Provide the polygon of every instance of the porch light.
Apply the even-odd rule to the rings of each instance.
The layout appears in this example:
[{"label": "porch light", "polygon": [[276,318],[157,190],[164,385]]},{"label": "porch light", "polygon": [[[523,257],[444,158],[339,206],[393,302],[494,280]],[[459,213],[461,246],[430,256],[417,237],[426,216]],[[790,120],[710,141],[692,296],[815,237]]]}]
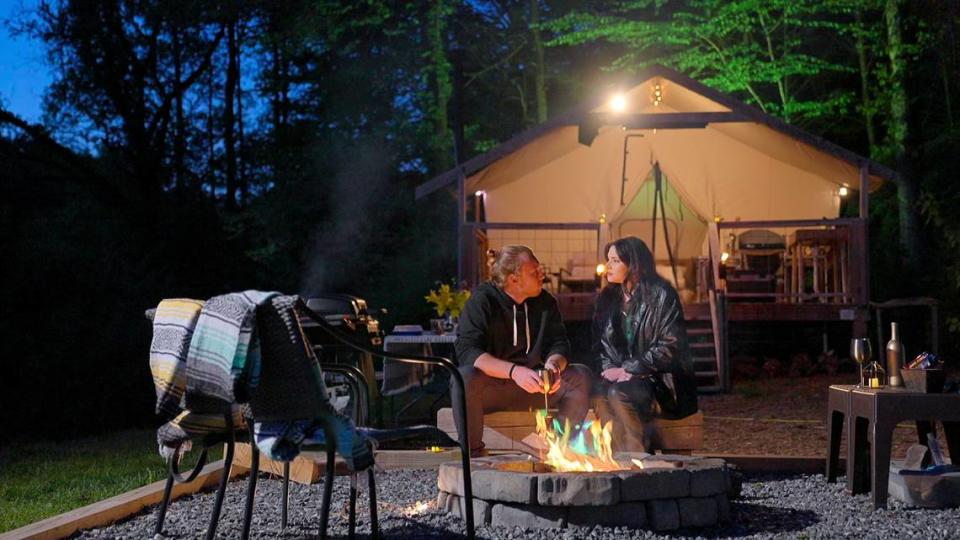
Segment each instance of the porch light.
[{"label": "porch light", "polygon": [[724,263],[729,259],[730,255],[728,252],[723,252],[721,255],[721,262]]},{"label": "porch light", "polygon": [[839,196],[842,198],[847,197],[849,194],[849,190],[847,186],[841,186],[838,191]]},{"label": "porch light", "polygon": [[615,112],[623,112],[626,108],[627,104],[626,99],[622,94],[617,94],[611,98],[609,105],[611,109]]},{"label": "porch light", "polygon": [[474,192],[475,197],[481,197],[484,195],[484,191],[482,190],[478,190]]},{"label": "porch light", "polygon": [[596,268],[596,273],[598,276],[602,276],[606,271],[605,265],[603,263],[599,263]]}]

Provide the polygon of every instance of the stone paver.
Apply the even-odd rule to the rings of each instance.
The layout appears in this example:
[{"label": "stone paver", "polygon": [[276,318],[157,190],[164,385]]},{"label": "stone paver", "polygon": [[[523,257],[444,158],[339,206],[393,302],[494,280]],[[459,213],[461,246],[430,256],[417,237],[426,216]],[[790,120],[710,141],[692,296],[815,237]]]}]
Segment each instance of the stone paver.
[{"label": "stone paver", "polygon": [[699,498],[691,497],[677,500],[677,504],[681,527],[703,527],[715,525],[718,521],[718,512],[717,503],[714,497],[705,497]]},{"label": "stone paver", "polygon": [[527,504],[536,504],[538,500],[537,489],[538,482],[537,475],[525,473],[504,473],[493,470],[477,470],[471,474],[473,492],[476,497],[504,502],[511,502]]},{"label": "stone paver", "polygon": [[710,458],[706,458],[694,462],[688,463],[687,468],[691,471],[690,494],[693,497],[704,497],[728,492],[730,488],[730,484],[729,475],[726,470],[726,466],[724,461],[720,459]]},{"label": "stone paver", "polygon": [[504,504],[494,504],[491,515],[491,524],[499,526],[512,527],[516,526],[524,528],[560,528],[565,525],[566,507],[549,507],[528,505],[524,506]]},{"label": "stone paver", "polygon": [[627,502],[608,507],[592,507],[588,506],[576,507],[570,507],[567,514],[568,527],[590,527],[597,525],[608,527],[627,527],[639,529],[647,527],[648,523],[647,518],[646,505],[641,502]]},{"label": "stone paver", "polygon": [[621,501],[638,501],[667,498],[676,498],[688,496],[690,491],[690,472],[685,469],[679,468],[673,469],[660,468],[646,470],[643,475],[632,472],[620,472],[621,482]]},{"label": "stone paver", "polygon": [[646,502],[647,508],[647,515],[650,526],[653,530],[660,531],[674,530],[680,527],[680,517],[677,502],[673,499],[655,499]]},{"label": "stone paver", "polygon": [[616,504],[620,499],[620,479],[615,475],[607,473],[559,473],[555,474],[542,474],[537,478],[538,500],[539,504],[551,506],[567,506],[578,505],[601,506]]}]

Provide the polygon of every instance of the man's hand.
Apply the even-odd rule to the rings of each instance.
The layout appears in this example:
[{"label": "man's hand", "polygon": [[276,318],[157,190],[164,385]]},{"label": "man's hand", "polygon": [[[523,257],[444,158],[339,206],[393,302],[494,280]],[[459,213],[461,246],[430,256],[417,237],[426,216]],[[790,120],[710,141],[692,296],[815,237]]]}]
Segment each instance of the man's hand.
[{"label": "man's hand", "polygon": [[566,368],[567,362],[562,356],[554,355],[547,360],[544,365],[544,369],[551,372],[550,378],[551,386],[548,393],[552,394],[559,390],[561,382],[561,373]]},{"label": "man's hand", "polygon": [[622,368],[618,367],[616,368],[609,368],[605,370],[601,373],[602,378],[610,382],[622,382],[630,380],[632,376]]},{"label": "man's hand", "polygon": [[511,378],[516,384],[529,393],[543,393],[543,382],[535,371],[527,367],[518,364],[513,370]]}]

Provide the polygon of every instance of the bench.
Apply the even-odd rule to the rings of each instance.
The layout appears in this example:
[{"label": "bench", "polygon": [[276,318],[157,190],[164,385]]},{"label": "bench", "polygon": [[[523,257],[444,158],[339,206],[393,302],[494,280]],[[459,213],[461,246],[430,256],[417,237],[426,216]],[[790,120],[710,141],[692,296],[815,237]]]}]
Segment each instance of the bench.
[{"label": "bench", "polygon": [[[535,411],[502,411],[484,415],[483,440],[487,449],[496,450],[528,451],[531,449],[521,441],[536,430]],[[703,412],[699,411],[690,416],[677,420],[657,419],[657,426],[664,453],[688,454],[703,448]],[[437,427],[456,440],[457,432],[451,408],[441,408],[437,414]],[[595,420],[594,412],[590,410],[586,419]],[[551,414],[557,414],[554,409]]]}]

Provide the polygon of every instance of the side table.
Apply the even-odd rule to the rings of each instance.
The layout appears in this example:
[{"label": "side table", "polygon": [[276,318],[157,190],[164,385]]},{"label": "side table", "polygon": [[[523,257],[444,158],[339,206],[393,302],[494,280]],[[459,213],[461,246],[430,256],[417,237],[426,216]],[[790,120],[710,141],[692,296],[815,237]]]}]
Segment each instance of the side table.
[{"label": "side table", "polygon": [[[828,484],[835,482],[838,475],[839,465],[839,453],[845,418],[849,420],[850,412],[850,394],[856,385],[831,385],[829,388],[827,418],[828,456],[826,462],[826,475]],[[851,475],[849,469],[851,463],[850,450],[852,446],[848,437],[846,464],[848,468],[847,474],[848,490],[850,487]]]},{"label": "side table", "polygon": [[[952,462],[960,464],[960,394],[950,393],[920,393],[898,388],[855,388],[850,393],[850,420],[848,426],[848,456],[852,456],[852,464],[848,463],[848,483],[851,493],[864,493],[872,490],[872,501],[875,508],[887,507],[889,471],[893,429],[902,421],[913,420],[917,422],[918,439],[921,444],[926,444],[926,434],[932,432],[934,420],[942,422]],[[867,444],[868,430],[872,437],[872,444]]]}]

